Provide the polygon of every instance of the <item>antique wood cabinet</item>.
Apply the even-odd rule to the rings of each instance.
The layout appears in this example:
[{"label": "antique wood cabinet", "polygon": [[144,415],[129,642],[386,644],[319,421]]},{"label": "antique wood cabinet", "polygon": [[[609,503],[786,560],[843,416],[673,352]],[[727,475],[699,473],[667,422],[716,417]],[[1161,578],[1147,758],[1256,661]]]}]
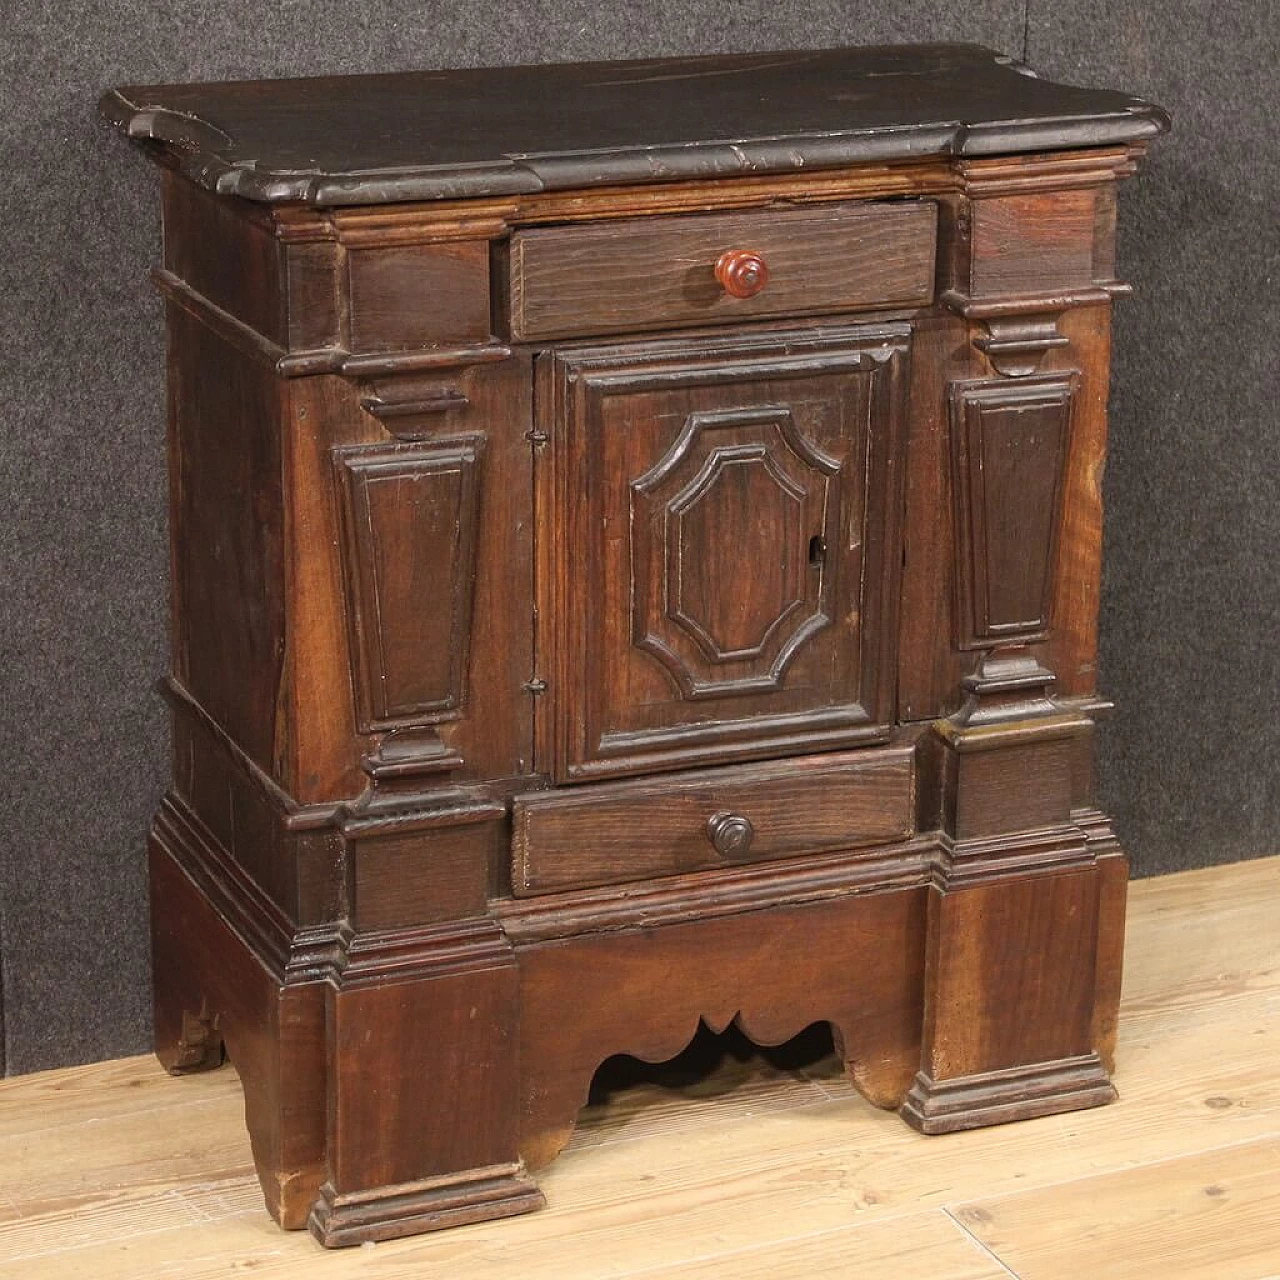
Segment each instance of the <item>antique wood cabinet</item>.
[{"label": "antique wood cabinet", "polygon": [[236,1063],[266,1201],[278,1220],[336,1246],[528,1211],[543,1201],[530,1174],[566,1142],[596,1067],[613,1053],[669,1058],[705,1023],[772,1045],[826,1020],[859,1090],[928,1134],[1107,1103],[1120,974],[1127,862],[1090,792],[1101,518],[1117,187],[1165,121],[1159,109],[1116,93],[1059,87],[977,46],[918,46],[610,64],[118,89],[102,110],[164,168],[164,261],[155,273],[168,313],[174,778],[151,837],[157,1053],[173,1072]]}]

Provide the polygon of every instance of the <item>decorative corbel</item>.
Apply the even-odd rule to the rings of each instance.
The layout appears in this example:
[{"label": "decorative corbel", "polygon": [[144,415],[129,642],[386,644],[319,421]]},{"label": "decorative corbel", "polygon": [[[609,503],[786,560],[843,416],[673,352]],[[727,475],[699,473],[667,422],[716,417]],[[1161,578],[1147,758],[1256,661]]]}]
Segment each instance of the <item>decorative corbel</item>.
[{"label": "decorative corbel", "polygon": [[974,338],[974,346],[982,351],[997,372],[1011,378],[1026,377],[1037,372],[1045,356],[1050,350],[1068,345],[1069,339],[1058,331],[1060,311],[1029,315],[1013,314],[984,316],[981,322],[987,332]]}]

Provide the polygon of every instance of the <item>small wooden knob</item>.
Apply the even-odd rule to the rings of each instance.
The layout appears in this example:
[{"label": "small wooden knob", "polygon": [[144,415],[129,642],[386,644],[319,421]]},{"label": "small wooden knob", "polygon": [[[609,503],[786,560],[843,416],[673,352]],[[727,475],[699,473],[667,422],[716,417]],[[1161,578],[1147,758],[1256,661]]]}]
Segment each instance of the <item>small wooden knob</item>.
[{"label": "small wooden knob", "polygon": [[748,818],[740,814],[728,813],[715,814],[708,822],[706,831],[717,852],[726,857],[741,857],[747,853],[754,837],[754,827]]},{"label": "small wooden knob", "polygon": [[769,277],[769,266],[759,254],[748,250],[734,249],[723,252],[715,263],[715,277],[729,295],[740,298],[749,298],[761,292],[767,284]]}]

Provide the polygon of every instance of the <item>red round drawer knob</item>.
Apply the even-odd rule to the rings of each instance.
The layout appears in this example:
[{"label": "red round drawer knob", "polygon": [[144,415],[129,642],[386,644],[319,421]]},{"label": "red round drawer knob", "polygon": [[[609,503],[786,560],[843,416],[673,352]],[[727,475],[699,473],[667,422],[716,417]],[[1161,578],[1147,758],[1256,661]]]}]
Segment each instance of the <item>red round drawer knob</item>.
[{"label": "red round drawer knob", "polygon": [[749,298],[761,292],[769,281],[769,268],[764,259],[757,253],[746,250],[735,249],[723,252],[715,263],[715,277],[729,295],[739,298]]},{"label": "red round drawer knob", "polygon": [[754,828],[749,819],[742,815],[731,813],[722,813],[714,815],[707,823],[707,833],[717,852],[726,857],[742,857],[747,853],[754,837]]}]

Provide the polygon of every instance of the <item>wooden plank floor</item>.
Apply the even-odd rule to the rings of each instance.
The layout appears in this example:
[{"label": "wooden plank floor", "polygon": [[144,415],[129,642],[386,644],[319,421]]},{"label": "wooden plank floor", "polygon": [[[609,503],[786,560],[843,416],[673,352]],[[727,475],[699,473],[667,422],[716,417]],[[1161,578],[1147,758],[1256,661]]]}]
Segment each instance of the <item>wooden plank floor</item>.
[{"label": "wooden plank floor", "polygon": [[633,1079],[587,1111],[569,1152],[541,1177],[550,1208],[523,1218],[327,1255],[303,1233],[283,1234],[266,1218],[251,1170],[237,1081],[232,1070],[170,1080],[146,1057],[0,1082],[0,1277],[265,1277],[569,1280],[578,1277],[803,1279],[824,1276],[944,1280],[1182,1277],[1251,1280],[1280,1276],[1280,857],[1139,883],[1133,887],[1117,1081],[1122,1099],[1113,1107],[943,1138],[923,1138],[854,1095],[828,1057],[805,1064],[727,1053],[715,1069],[690,1081]]}]

